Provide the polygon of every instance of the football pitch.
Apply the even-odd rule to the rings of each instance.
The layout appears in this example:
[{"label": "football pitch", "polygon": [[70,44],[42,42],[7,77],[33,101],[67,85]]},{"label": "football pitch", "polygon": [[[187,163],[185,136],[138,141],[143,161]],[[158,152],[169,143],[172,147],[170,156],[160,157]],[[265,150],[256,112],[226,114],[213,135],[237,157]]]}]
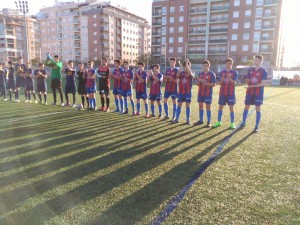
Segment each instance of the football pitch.
[{"label": "football pitch", "polygon": [[[135,117],[109,112],[78,111],[71,107],[47,106],[37,104],[0,102],[0,224],[26,225],[45,224],[94,224],[100,225],[127,224],[223,224],[300,224],[300,94],[300,88],[284,87],[266,87],[259,133],[252,133],[255,122],[255,112],[249,113],[246,128],[233,131],[229,129],[229,108],[224,106],[222,126],[214,129],[201,126],[185,126],[185,106],[181,114],[180,123],[171,125],[156,118]],[[245,89],[240,85],[236,90],[237,98],[235,122],[238,127],[241,121],[244,105]],[[191,109],[191,123],[198,122],[197,87],[194,85]],[[217,121],[219,87],[215,87],[212,108],[212,124]],[[52,102],[52,94],[48,93],[48,103]],[[169,99],[169,109],[172,116],[172,104]],[[97,93],[97,106],[101,102]],[[143,116],[144,110],[142,102],[141,109]],[[111,111],[115,110],[112,104]]]}]

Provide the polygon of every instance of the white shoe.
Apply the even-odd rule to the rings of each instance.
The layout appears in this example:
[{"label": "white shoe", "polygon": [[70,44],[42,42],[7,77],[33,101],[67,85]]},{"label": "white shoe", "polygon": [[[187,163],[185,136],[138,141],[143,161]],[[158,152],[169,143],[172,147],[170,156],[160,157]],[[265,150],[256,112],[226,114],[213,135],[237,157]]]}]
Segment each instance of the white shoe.
[{"label": "white shoe", "polygon": [[16,102],[20,103],[18,102],[20,102],[19,98]]},{"label": "white shoe", "polygon": [[66,105],[63,103],[61,103],[62,108],[64,106]]},{"label": "white shoe", "polygon": [[39,101],[35,100],[35,104],[39,103],[37,102]]},{"label": "white shoe", "polygon": [[48,105],[48,103],[46,102],[43,104]]},{"label": "white shoe", "polygon": [[30,100],[25,100],[25,103],[28,103],[29,101]]},{"label": "white shoe", "polygon": [[2,101],[7,101],[7,99],[5,99]]},{"label": "white shoe", "polygon": [[29,100],[29,103],[32,103],[32,100]]},{"label": "white shoe", "polygon": [[73,104],[72,107],[75,108],[76,106],[76,104]]}]

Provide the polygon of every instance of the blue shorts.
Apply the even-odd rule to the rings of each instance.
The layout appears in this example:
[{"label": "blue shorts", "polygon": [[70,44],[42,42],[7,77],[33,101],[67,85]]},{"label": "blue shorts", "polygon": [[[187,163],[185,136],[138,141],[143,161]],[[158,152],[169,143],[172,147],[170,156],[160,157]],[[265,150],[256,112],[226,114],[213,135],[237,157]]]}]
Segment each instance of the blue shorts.
[{"label": "blue shorts", "polygon": [[27,82],[25,88],[26,91],[34,91],[34,86],[33,82],[29,82],[31,83]]},{"label": "blue shorts", "polygon": [[123,91],[121,90],[123,89],[117,88],[113,88],[113,95],[121,95]]},{"label": "blue shorts", "polygon": [[171,96],[172,99],[176,99],[178,97],[178,93],[177,92],[173,92],[165,91],[164,96],[164,98],[169,98]]},{"label": "blue shorts", "polygon": [[16,79],[16,85],[17,89],[19,87],[25,87],[25,78],[20,76],[17,76]]},{"label": "blue shorts", "polygon": [[43,84],[39,84],[38,86],[37,84],[36,92],[47,92],[47,85]]},{"label": "blue shorts", "polygon": [[198,100],[197,98],[198,103],[203,102],[206,104],[210,105],[211,103],[212,105],[212,96],[198,96]]},{"label": "blue shorts", "polygon": [[192,94],[190,93],[188,94],[178,94],[178,102],[183,102],[190,103],[191,101]]},{"label": "blue shorts", "polygon": [[148,97],[147,93],[145,92],[136,92],[136,99],[147,99]]},{"label": "blue shorts", "polygon": [[162,94],[155,95],[151,95],[150,93],[149,99],[152,101],[161,101],[162,99]]},{"label": "blue shorts", "polygon": [[122,96],[125,97],[132,96],[132,90],[122,90]]},{"label": "blue shorts", "polygon": [[96,88],[87,88],[86,90],[87,94],[96,93]]},{"label": "blue shorts", "polygon": [[257,95],[259,96],[254,95],[246,94],[245,105],[252,105],[259,106],[263,104],[263,95]]},{"label": "blue shorts", "polygon": [[74,83],[66,83],[65,88],[65,93],[76,93],[76,84]]},{"label": "blue shorts", "polygon": [[218,104],[220,105],[224,105],[223,106],[227,104],[230,105],[235,105],[236,101],[236,99],[235,95],[227,96],[221,95],[219,96],[219,100]]}]

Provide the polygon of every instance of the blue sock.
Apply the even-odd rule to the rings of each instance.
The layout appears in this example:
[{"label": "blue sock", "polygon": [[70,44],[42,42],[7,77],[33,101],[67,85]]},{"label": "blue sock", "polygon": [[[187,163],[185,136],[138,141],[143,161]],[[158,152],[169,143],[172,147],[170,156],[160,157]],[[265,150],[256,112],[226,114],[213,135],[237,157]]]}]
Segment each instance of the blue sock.
[{"label": "blue sock", "polygon": [[234,122],[235,113],[234,112],[230,112],[230,119],[231,123],[235,123]]},{"label": "blue sock", "polygon": [[140,105],[141,107],[140,103],[137,103],[137,112],[140,112]]},{"label": "blue sock", "polygon": [[135,110],[134,109],[134,100],[132,99],[130,100],[132,108],[132,109],[133,114]]},{"label": "blue sock", "polygon": [[151,104],[150,109],[151,107],[151,112],[154,116],[154,111],[155,109],[154,104]]},{"label": "blue sock", "polygon": [[247,117],[248,113],[248,110],[244,110],[243,115],[243,124],[247,123],[246,122]]},{"label": "blue sock", "polygon": [[204,119],[204,111],[205,110],[201,109],[199,111],[199,121],[202,121],[203,123]]},{"label": "blue sock", "polygon": [[256,112],[256,123],[255,127],[258,128],[261,118],[261,112],[259,111],[260,112]]},{"label": "blue sock", "polygon": [[92,108],[93,102],[92,98],[89,98],[89,107]]},{"label": "blue sock", "polygon": [[164,108],[166,117],[167,116],[169,116],[168,108],[168,104],[166,103],[164,103]]},{"label": "blue sock", "polygon": [[123,98],[122,97],[119,99],[120,103],[120,109],[121,111],[119,112],[123,112],[124,106]]},{"label": "blue sock", "polygon": [[161,104],[158,106],[159,110],[159,114],[161,117],[162,113],[162,105]]},{"label": "blue sock", "polygon": [[148,114],[148,103],[146,103],[145,105],[145,109],[147,116]]},{"label": "blue sock", "polygon": [[207,110],[207,122],[210,123],[211,119],[211,110]]},{"label": "blue sock", "polygon": [[189,122],[190,120],[190,114],[191,112],[190,107],[186,107],[186,121]]},{"label": "blue sock", "polygon": [[177,109],[177,105],[175,104],[173,104],[173,118],[175,118]]},{"label": "blue sock", "polygon": [[218,112],[218,122],[221,122],[222,118],[222,112],[224,111],[220,110]]},{"label": "blue sock", "polygon": [[179,119],[181,112],[181,107],[178,106],[176,112],[176,120],[180,120]]},{"label": "blue sock", "polygon": [[93,100],[93,108],[97,107],[96,106],[96,98],[91,99]]},{"label": "blue sock", "polygon": [[125,97],[123,101],[124,102],[125,110],[128,111],[128,101],[126,97]]},{"label": "blue sock", "polygon": [[116,97],[115,99],[116,109],[119,110],[119,101]]}]

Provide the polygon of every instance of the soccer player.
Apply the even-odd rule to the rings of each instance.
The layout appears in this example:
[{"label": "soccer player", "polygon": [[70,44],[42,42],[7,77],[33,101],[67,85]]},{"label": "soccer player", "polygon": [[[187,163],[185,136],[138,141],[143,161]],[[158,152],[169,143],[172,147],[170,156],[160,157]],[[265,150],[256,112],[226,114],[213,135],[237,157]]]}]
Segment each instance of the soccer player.
[{"label": "soccer player", "polygon": [[141,106],[140,103],[140,99],[143,99],[145,107],[145,113],[146,111],[145,118],[147,118],[149,117],[148,108],[148,104],[147,100],[148,96],[147,91],[147,74],[145,70],[144,69],[144,64],[143,62],[139,62],[138,65],[139,69],[136,74],[135,72],[134,80],[136,84],[136,91],[137,107],[136,105],[137,111],[135,115],[139,116],[140,114],[141,116],[140,110]]},{"label": "soccer player", "polygon": [[178,104],[175,119],[171,122],[174,123],[179,123],[179,119],[183,102],[185,102],[186,108],[186,123],[187,125],[191,125],[190,119],[190,115],[191,111],[190,110],[190,106],[192,94],[191,90],[192,88],[192,82],[194,75],[192,71],[191,70],[191,64],[187,58],[183,65],[178,61],[180,68],[176,76],[179,80],[179,87]]},{"label": "soccer player", "polygon": [[166,74],[167,75],[163,76],[163,81],[167,83],[165,85],[164,102],[164,106],[165,116],[162,120],[166,120],[170,119],[169,114],[168,102],[168,98],[171,97],[172,98],[173,106],[173,113],[172,120],[176,119],[175,118],[177,106],[176,103],[176,99],[178,94],[177,91],[177,87],[178,79],[176,76],[178,72],[178,70],[179,69],[175,68],[176,62],[176,58],[171,58],[169,59],[170,67],[171,68],[167,69]]},{"label": "soccer player", "polygon": [[[110,69],[108,66],[107,60],[106,58],[102,58],[102,65],[100,66],[99,67],[97,71],[99,79],[99,91],[101,103],[101,108],[98,110],[101,111],[109,112],[109,107],[110,101],[109,97],[110,91]],[[105,105],[105,99],[106,101],[106,108]]]},{"label": "soccer player", "polygon": [[26,65],[23,62],[23,58],[21,57],[18,58],[18,62],[15,66],[16,76],[16,95],[15,93],[16,98],[16,102],[20,102],[19,96],[20,88],[23,87],[24,89],[25,99],[26,103],[28,100],[25,85],[25,77],[27,69]]},{"label": "soccer player", "polygon": [[11,100],[12,102],[12,95],[14,91],[15,97],[15,101],[17,101],[16,90],[16,85],[15,87],[16,83],[15,76],[14,77],[15,68],[13,66],[12,61],[8,61],[8,75],[7,88],[9,91],[10,102]]},{"label": "soccer player", "polygon": [[[38,66],[38,70],[37,68],[34,72],[35,77],[37,81],[37,85],[36,92],[38,93],[39,101],[42,105],[43,104],[47,105],[47,86],[46,82],[47,76],[46,72],[44,68],[44,64],[43,63],[39,63]],[[44,96],[44,101],[42,101],[42,92]]]},{"label": "soccer player", "polygon": [[211,127],[211,122],[210,124],[211,118],[211,108],[213,91],[213,87],[215,87],[216,82],[216,78],[215,73],[209,70],[210,68],[210,63],[207,59],[201,64],[203,65],[203,69],[204,71],[199,74],[197,81],[198,81],[197,86],[198,84],[198,94],[199,114],[199,121],[193,124],[196,125],[200,125],[204,123],[204,102],[206,106],[207,121],[207,123],[206,127]]},{"label": "soccer player", "polygon": [[259,125],[261,118],[261,105],[263,104],[264,90],[265,82],[267,79],[267,73],[265,69],[261,67],[261,65],[263,61],[263,56],[261,55],[255,55],[254,58],[253,63],[254,61],[254,67],[253,67],[248,70],[247,80],[248,86],[244,88],[246,88],[245,108],[243,114],[243,121],[241,127],[245,127],[249,109],[251,105],[255,105],[256,111],[256,122],[254,130],[254,132],[258,132],[259,130]]},{"label": "soccer player", "polygon": [[[77,107],[76,106],[76,90],[75,73],[74,64],[72,60],[69,60],[65,69],[66,76],[65,93],[66,102],[65,106]],[[69,98],[68,94],[71,93],[73,97],[73,103],[71,106],[69,102]]]},{"label": "soccer player", "polygon": [[150,89],[150,97],[149,95],[150,103],[151,113],[150,117],[155,117],[155,110],[154,101],[157,101],[158,106],[159,110],[159,114],[158,118],[161,119],[162,117],[162,103],[161,105],[162,96],[161,85],[163,80],[163,76],[160,72],[160,66],[156,64],[152,66],[153,70],[154,71],[150,70],[149,76],[150,84],[151,82]]},{"label": "soccer player", "polygon": [[86,89],[86,80],[85,76],[86,74],[86,70],[84,68],[84,64],[80,62],[79,63],[78,65],[79,69],[76,75],[77,75],[78,83],[78,94],[81,95],[81,99],[83,108],[85,107],[85,100],[87,103],[87,108],[89,108],[89,100],[87,96]]},{"label": "soccer player", "polygon": [[25,75],[25,87],[27,98],[28,99],[24,102],[28,102],[32,103],[31,98],[31,93],[33,96],[36,104],[37,102],[36,97],[34,89],[34,81],[32,76],[32,72],[33,72],[31,68],[30,67],[30,63],[27,63],[27,67]]},{"label": "soccer player", "polygon": [[89,101],[89,109],[92,110],[96,110],[96,100],[95,96],[96,90],[96,72],[93,68],[93,61],[88,61],[87,66],[88,64],[88,67],[86,73],[86,91],[88,95]]},{"label": "soccer player", "polygon": [[[118,112],[123,113],[123,108],[124,108],[123,104],[123,100],[121,95],[122,93],[122,88],[121,84],[122,80],[122,75],[124,71],[123,68],[120,67],[120,60],[114,60],[115,68],[110,76],[114,81],[114,85],[113,92],[115,100],[116,108],[115,112]],[[120,109],[119,106],[119,101],[120,103]]]},{"label": "soccer player", "polygon": [[132,108],[132,115],[136,114],[135,113],[134,106],[134,102],[132,92],[133,73],[129,68],[128,60],[123,63],[124,71],[122,77],[122,95],[124,98],[125,112],[124,110],[123,114],[128,114],[128,98],[129,96]]},{"label": "soccer player", "polygon": [[230,111],[230,129],[235,129],[234,118],[235,114],[234,113],[234,106],[236,102],[235,91],[235,86],[238,75],[237,71],[236,71],[232,69],[233,63],[233,59],[230,58],[226,59],[225,64],[226,69],[220,72],[217,84],[220,85],[219,100],[218,122],[213,125],[214,129],[222,125],[221,120],[222,120],[223,108],[226,104],[228,104]]},{"label": "soccer player", "polygon": [[4,101],[7,101],[6,94],[6,84],[5,80],[6,74],[5,69],[4,71],[3,66],[1,62],[0,65],[0,92],[1,96],[5,97],[4,98]]},{"label": "soccer player", "polygon": [[46,66],[52,67],[51,78],[52,78],[51,83],[51,87],[53,92],[53,96],[54,102],[53,101],[52,105],[57,105],[56,93],[56,89],[59,91],[61,103],[61,106],[64,106],[63,100],[62,83],[62,72],[61,74],[63,64],[59,60],[59,59],[58,55],[54,55],[54,60],[48,53],[46,63]]}]

